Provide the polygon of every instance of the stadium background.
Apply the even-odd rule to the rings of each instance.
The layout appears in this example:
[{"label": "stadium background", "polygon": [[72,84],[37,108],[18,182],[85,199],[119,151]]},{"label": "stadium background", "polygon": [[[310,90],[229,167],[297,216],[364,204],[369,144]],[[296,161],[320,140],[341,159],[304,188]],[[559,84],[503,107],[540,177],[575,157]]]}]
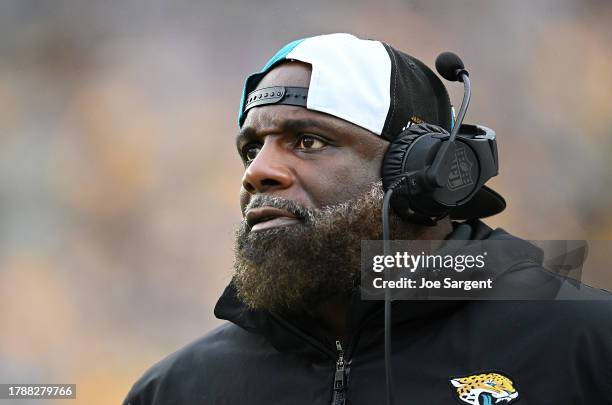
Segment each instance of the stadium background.
[{"label": "stadium background", "polygon": [[[376,2],[356,1],[244,1],[147,0],[114,2],[6,0],[0,6],[0,383],[77,383],[78,400],[64,402],[93,405],[119,403],[137,377],[154,362],[218,325],[211,310],[231,274],[232,227],[239,221],[238,192],[242,168],[234,148],[238,100],[244,76],[260,67],[280,46],[296,38],[328,32],[350,32],[363,37],[381,39],[433,66],[437,53],[453,49],[467,62],[473,82],[473,97],[467,121],[492,126],[499,136],[501,175],[490,183],[509,201],[507,211],[485,222],[530,239],[612,239],[612,95],[611,2],[602,1],[554,0],[530,1],[455,1],[425,0]],[[447,83],[454,103],[460,103],[461,86]]]}]

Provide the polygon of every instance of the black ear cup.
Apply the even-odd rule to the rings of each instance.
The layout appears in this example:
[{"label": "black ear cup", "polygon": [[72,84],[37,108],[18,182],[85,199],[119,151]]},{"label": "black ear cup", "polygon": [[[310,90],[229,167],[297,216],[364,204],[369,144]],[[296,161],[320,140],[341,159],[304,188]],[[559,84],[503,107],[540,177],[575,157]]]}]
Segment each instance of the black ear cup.
[{"label": "black ear cup", "polygon": [[479,175],[479,166],[477,157],[467,143],[462,142],[460,138],[456,138],[455,142],[457,146],[447,181],[441,186],[432,186],[430,179],[432,174],[428,171],[433,162],[443,142],[447,141],[450,136],[448,132],[442,128],[431,124],[419,124],[407,128],[391,143],[383,161],[382,172],[383,186],[385,190],[392,186],[396,186],[390,202],[392,208],[400,217],[414,223],[430,225],[435,225],[437,220],[447,216],[451,209],[468,200],[476,191]]},{"label": "black ear cup", "polygon": [[417,125],[413,125],[404,130],[390,145],[384,159],[382,169],[383,185],[386,190],[395,179],[405,173],[405,168],[407,153],[416,139],[428,134],[436,134],[448,137],[449,133],[442,128],[434,125],[426,124],[421,124]]}]

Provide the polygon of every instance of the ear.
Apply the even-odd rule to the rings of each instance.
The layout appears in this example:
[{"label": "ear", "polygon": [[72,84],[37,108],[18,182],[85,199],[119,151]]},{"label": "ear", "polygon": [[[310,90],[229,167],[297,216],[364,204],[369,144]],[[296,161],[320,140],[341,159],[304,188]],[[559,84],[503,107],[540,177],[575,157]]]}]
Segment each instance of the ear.
[{"label": "ear", "polygon": [[453,386],[458,388],[459,387],[463,386],[464,384],[458,381],[460,380],[456,379],[451,379],[450,381]]}]

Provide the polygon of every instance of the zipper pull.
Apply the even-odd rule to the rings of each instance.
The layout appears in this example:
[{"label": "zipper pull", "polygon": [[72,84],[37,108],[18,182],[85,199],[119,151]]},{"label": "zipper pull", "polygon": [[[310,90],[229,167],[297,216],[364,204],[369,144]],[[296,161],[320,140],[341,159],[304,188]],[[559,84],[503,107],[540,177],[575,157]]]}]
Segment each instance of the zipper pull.
[{"label": "zipper pull", "polygon": [[336,367],[334,384],[334,388],[336,391],[340,391],[344,390],[345,382],[345,370],[344,355],[340,340],[336,340],[336,348],[338,352],[338,358],[336,363]]}]

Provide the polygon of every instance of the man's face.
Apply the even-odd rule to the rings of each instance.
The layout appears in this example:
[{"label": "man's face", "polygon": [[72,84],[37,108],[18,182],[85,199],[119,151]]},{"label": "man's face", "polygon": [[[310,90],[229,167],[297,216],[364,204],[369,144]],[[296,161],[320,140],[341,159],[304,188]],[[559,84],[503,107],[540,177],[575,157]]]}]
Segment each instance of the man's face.
[{"label": "man's face", "polygon": [[[360,240],[381,239],[380,212],[383,193],[380,181],[381,163],[389,143],[360,127],[329,115],[294,106],[270,105],[252,108],[249,112],[237,140],[237,147],[245,166],[240,199],[244,219],[236,235],[234,279],[240,298],[252,308],[282,311],[302,310],[324,299],[348,293],[356,284],[359,273]],[[310,67],[302,63],[292,62],[280,65],[265,76],[257,87],[286,86],[309,87]]]},{"label": "man's face", "polygon": [[[381,163],[389,142],[362,128],[335,117],[301,107],[281,105],[255,107],[249,111],[237,141],[237,148],[246,166],[242,181],[241,204],[243,215],[247,205],[253,196],[264,194],[285,198],[309,208],[320,208],[352,199],[368,190],[372,183],[380,179]],[[308,87],[310,80],[310,66],[301,63],[293,62],[280,65],[265,76],[257,88],[276,86],[293,86]]]}]

